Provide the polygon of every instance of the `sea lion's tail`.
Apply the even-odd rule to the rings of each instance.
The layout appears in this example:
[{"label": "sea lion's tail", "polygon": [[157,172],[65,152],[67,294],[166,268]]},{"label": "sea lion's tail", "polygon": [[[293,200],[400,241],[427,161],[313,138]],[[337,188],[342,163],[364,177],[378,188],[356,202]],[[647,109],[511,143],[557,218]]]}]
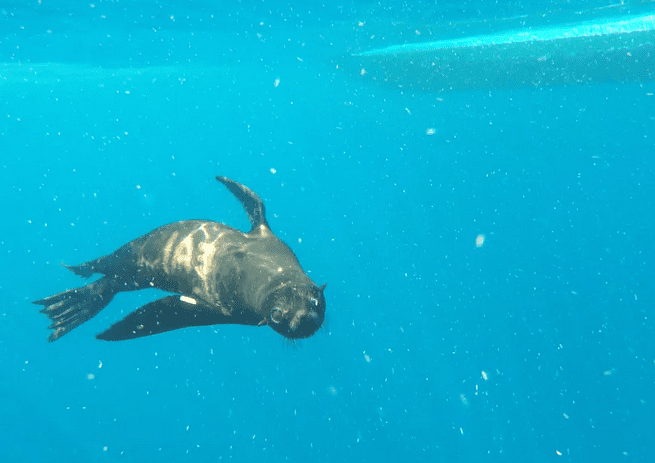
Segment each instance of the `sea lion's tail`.
[{"label": "sea lion's tail", "polygon": [[108,277],[103,277],[95,282],[85,286],[60,293],[41,300],[33,301],[34,304],[45,306],[40,312],[45,314],[54,322],[48,327],[53,330],[47,341],[52,342],[60,338],[78,326],[94,317],[110,302],[118,291],[114,287],[113,280]]}]

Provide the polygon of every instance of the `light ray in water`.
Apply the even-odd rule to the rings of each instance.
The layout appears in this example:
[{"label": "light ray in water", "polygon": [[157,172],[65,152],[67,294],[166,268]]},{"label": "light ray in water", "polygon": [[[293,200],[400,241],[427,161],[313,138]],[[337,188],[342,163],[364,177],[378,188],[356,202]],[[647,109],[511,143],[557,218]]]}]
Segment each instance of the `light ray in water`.
[{"label": "light ray in water", "polygon": [[404,44],[366,51],[357,54],[357,56],[379,56],[393,54],[410,53],[414,52],[419,53],[443,49],[466,48],[486,46],[494,46],[516,44],[523,44],[531,42],[545,42],[560,40],[606,36],[617,34],[628,34],[655,31],[655,15],[634,17],[625,17],[620,20],[610,21],[603,23],[583,23],[577,25],[543,28],[526,31],[512,30],[493,34],[419,43]]},{"label": "light ray in water", "polygon": [[609,20],[526,30],[511,30],[490,34],[427,42],[398,45],[366,51],[353,55],[354,71],[365,78],[398,86],[428,91],[533,87],[551,85],[586,84],[617,82],[646,82],[655,80],[655,14],[636,16],[626,16]]}]

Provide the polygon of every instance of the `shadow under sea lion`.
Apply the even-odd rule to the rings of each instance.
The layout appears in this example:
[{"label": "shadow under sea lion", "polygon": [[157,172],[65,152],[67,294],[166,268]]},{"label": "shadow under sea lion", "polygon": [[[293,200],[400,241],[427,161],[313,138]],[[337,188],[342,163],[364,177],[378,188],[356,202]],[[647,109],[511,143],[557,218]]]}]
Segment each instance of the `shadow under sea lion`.
[{"label": "shadow under sea lion", "polygon": [[224,177],[215,177],[240,200],[253,227],[247,234],[220,223],[201,220],[189,220],[166,225],[128,243],[113,253],[76,266],[65,266],[77,275],[86,278],[98,273],[103,275],[100,279],[85,286],[60,293],[32,303],[45,306],[42,310],[53,322],[49,328],[54,330],[48,340],[55,341],[96,315],[107,306],[118,292],[156,288],[176,294],[148,303],[95,337],[102,340],[117,341],[138,338],[186,327],[225,324],[260,326],[267,325],[285,337],[293,340],[311,336],[320,328],[324,320],[326,305],[324,295],[325,285],[319,287],[305,274],[292,250],[273,234],[266,221],[264,204],[258,195],[243,185]]}]

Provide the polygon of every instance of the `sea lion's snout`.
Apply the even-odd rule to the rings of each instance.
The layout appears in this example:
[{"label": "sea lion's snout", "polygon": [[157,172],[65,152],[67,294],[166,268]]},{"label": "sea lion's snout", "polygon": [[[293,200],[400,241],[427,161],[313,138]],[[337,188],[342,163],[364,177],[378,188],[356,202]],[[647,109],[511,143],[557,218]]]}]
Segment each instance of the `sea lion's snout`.
[{"label": "sea lion's snout", "polygon": [[326,305],[323,293],[325,285],[321,287],[313,287],[309,291],[305,288],[288,288],[276,298],[274,307],[270,310],[270,320],[269,325],[278,333],[290,339],[300,339],[310,337],[322,326],[324,320]]}]

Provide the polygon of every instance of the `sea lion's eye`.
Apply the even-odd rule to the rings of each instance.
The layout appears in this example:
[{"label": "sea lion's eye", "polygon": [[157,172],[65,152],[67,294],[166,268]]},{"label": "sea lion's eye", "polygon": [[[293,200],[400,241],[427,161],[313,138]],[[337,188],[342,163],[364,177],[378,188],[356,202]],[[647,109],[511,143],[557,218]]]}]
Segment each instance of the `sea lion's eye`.
[{"label": "sea lion's eye", "polygon": [[318,306],[318,301],[317,299],[312,297],[311,299],[310,297],[310,302],[316,306]]},{"label": "sea lion's eye", "polygon": [[270,316],[271,320],[275,323],[278,324],[282,321],[283,317],[283,315],[282,310],[276,307],[274,307],[271,312]]}]

